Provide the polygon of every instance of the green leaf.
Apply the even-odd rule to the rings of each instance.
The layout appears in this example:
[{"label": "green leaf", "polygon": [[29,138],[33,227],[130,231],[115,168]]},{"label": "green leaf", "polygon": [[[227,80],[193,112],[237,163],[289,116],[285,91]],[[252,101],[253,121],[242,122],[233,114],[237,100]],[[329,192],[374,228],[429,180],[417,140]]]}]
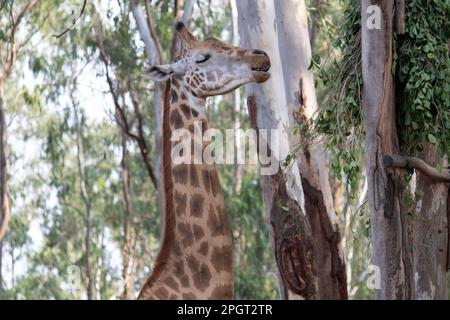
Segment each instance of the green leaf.
[{"label": "green leaf", "polygon": [[430,143],[435,144],[437,143],[437,139],[436,138],[433,134],[429,133],[428,136],[428,140]]}]

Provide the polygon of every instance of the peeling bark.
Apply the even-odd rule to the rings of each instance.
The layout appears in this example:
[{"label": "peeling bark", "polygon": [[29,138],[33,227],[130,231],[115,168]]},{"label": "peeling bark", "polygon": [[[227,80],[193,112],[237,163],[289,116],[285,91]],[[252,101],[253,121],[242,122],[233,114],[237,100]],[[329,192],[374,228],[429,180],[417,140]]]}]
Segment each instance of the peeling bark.
[{"label": "peeling bark", "polygon": [[315,261],[314,241],[308,226],[305,220],[301,218],[302,210],[297,202],[290,198],[287,192],[283,174],[279,174],[271,178],[276,188],[270,211],[270,223],[274,232],[274,240],[276,259],[281,276],[285,284],[285,290],[284,295],[289,296],[288,289],[307,299],[312,299],[319,298],[316,287],[316,281],[317,267]]},{"label": "peeling bark", "polygon": [[[281,170],[276,174],[269,176],[261,175],[261,182],[266,209],[270,226],[270,233],[280,285],[280,291],[282,298],[287,300],[294,299],[318,299],[317,288],[318,279],[316,275],[314,243],[309,222],[300,203],[290,195],[286,187],[286,182],[284,174]],[[259,130],[257,110],[259,109],[254,96],[249,96],[247,100],[251,126],[255,130]],[[258,136],[258,146],[260,146],[260,137]]]}]

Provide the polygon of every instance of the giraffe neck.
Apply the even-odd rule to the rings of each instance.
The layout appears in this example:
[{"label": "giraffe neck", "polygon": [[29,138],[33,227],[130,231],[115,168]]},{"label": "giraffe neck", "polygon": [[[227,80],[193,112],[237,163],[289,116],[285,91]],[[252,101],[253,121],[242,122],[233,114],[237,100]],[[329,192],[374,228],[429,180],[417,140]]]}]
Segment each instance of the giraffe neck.
[{"label": "giraffe neck", "polygon": [[207,145],[201,142],[198,130],[194,129],[194,123],[201,123],[203,129],[207,129],[207,119],[205,110],[206,100],[195,97],[191,91],[172,79],[166,86],[164,107],[163,128],[164,151],[163,155],[164,167],[164,183],[166,198],[165,227],[162,246],[151,275],[141,291],[139,299],[228,299],[232,297],[233,288],[232,265],[232,247],[231,236],[224,204],[224,200],[215,165],[201,164],[173,164],[171,154],[177,142],[170,139],[173,132],[178,129],[185,129],[191,133],[193,150],[196,144],[201,144],[200,148],[202,152]]}]

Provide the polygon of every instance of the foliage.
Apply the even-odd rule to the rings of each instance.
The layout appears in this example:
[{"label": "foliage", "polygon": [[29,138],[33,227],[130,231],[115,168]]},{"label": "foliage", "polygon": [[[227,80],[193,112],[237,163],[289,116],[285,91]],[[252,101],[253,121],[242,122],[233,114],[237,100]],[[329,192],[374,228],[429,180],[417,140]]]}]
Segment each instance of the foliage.
[{"label": "foliage", "polygon": [[361,54],[360,11],[359,6],[355,6],[352,1],[343,0],[343,20],[327,24],[322,32],[326,34],[325,40],[332,42],[332,48],[328,49],[339,52],[330,58],[331,63],[327,56],[322,63],[320,56],[314,55],[313,66],[318,69],[320,81],[319,88],[327,88],[316,118],[300,128],[302,133],[307,136],[307,140],[323,140],[327,148],[331,153],[331,168],[335,177],[339,179],[345,176],[353,194],[357,191],[360,173],[360,166],[359,162],[364,134],[362,121],[363,117],[361,101],[362,78],[361,71]]},{"label": "foliage", "polygon": [[449,50],[447,42],[450,36],[450,2],[442,0],[413,0],[407,2],[406,13],[406,35],[397,37],[396,46],[397,65],[395,69],[397,73],[397,127],[401,145],[404,153],[414,153],[421,150],[421,142],[427,141],[438,146],[441,156],[449,153],[450,149],[450,65]]}]

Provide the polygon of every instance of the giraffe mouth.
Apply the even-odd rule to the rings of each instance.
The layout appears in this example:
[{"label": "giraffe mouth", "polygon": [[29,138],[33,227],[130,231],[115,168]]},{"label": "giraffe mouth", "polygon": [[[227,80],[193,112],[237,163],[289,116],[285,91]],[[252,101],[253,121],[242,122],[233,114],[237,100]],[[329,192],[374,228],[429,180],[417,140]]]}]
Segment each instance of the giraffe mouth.
[{"label": "giraffe mouth", "polygon": [[257,83],[262,83],[266,81],[270,78],[270,72],[269,74],[270,66],[270,62],[268,65],[255,67],[251,68],[253,75],[253,81],[255,81]]},{"label": "giraffe mouth", "polygon": [[260,67],[252,68],[252,71],[261,72],[268,72],[270,70],[270,66],[263,66],[265,67]]}]

